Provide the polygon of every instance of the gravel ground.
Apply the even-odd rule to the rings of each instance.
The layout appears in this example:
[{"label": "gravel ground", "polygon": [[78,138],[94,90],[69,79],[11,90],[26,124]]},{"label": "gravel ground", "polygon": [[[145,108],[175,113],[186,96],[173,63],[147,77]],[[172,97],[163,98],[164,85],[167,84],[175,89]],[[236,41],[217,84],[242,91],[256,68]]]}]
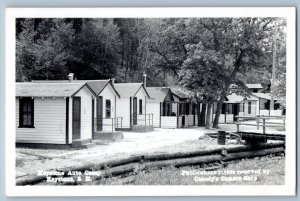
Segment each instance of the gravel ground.
[{"label": "gravel ground", "polygon": [[[147,133],[124,132],[124,138],[122,141],[104,144],[88,149],[84,149],[80,150],[76,149],[44,149],[22,148],[16,148],[16,167],[17,177],[26,174],[36,174],[38,170],[46,170],[67,167],[92,163],[103,162],[114,159],[119,159],[134,155],[145,154],[171,153],[178,152],[187,152],[202,149],[209,149],[218,147],[216,140],[213,140],[203,137],[205,133],[213,133],[218,131],[216,130],[225,130],[229,132],[235,132],[237,127],[233,124],[222,124],[219,129],[206,129],[197,127],[181,129],[155,129],[155,131]],[[254,131],[253,127],[245,126],[244,129],[251,129]],[[229,147],[233,145],[225,145]]]}]

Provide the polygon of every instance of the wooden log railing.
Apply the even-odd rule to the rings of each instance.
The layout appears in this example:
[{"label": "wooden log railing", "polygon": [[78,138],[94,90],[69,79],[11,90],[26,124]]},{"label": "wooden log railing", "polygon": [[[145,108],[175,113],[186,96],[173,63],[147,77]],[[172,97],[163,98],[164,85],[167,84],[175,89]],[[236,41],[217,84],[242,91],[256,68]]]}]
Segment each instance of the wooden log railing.
[{"label": "wooden log railing", "polygon": [[[93,180],[96,180],[117,175],[124,174],[130,172],[137,172],[140,170],[170,166],[181,167],[191,165],[201,165],[214,162],[220,163],[245,158],[250,158],[263,156],[271,154],[285,154],[285,142],[272,142],[274,143],[260,144],[256,146],[242,145],[234,147],[223,147],[207,150],[201,150],[185,153],[187,152],[170,153],[151,155],[152,154],[129,156],[131,157],[120,159],[116,159],[104,162],[98,162],[87,164],[73,166],[61,168],[55,170],[63,173],[64,177],[68,177],[67,173],[70,171],[78,171],[80,172],[97,170],[103,173],[99,176],[95,176]],[[27,175],[16,178],[16,185],[32,185],[37,184],[46,180],[46,176],[32,175]]]},{"label": "wooden log railing", "polygon": [[[257,116],[236,116],[237,120],[236,124],[237,126],[237,132],[241,131],[240,130],[240,126],[243,125],[250,126],[256,126],[258,131],[261,126],[263,129],[263,134],[267,133],[266,132],[266,127],[284,128],[282,129],[285,130],[286,123],[285,122],[286,117],[284,116],[269,116],[259,115]],[[256,124],[250,123],[241,122],[241,120],[255,120],[256,122]],[[282,123],[278,122],[269,122],[265,120],[275,120],[282,120]]]}]

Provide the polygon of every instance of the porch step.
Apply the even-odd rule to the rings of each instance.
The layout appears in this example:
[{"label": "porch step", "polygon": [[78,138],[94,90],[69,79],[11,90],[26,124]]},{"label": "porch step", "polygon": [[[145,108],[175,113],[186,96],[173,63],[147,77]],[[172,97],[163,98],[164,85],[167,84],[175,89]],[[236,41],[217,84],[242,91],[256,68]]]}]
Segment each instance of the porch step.
[{"label": "porch step", "polygon": [[132,128],[132,130],[130,131],[135,132],[149,132],[154,131],[154,127],[152,126],[147,126],[133,125]]},{"label": "porch step", "polygon": [[79,146],[84,149],[88,149],[96,146],[96,144],[92,142],[92,143],[81,144],[83,145]]}]

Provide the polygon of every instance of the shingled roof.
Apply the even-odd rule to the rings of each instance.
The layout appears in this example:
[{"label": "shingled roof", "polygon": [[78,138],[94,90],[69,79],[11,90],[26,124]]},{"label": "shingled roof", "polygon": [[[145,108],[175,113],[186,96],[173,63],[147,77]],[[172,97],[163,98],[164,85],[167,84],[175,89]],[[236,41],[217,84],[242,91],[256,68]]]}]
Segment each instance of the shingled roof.
[{"label": "shingled roof", "polygon": [[172,93],[180,98],[185,99],[189,98],[189,93],[188,91],[184,91],[182,88],[176,87],[170,87]]},{"label": "shingled roof", "polygon": [[[116,89],[119,93],[121,97],[134,97],[139,90],[139,89],[143,87],[143,84],[141,83],[116,83],[114,84],[113,84]],[[145,90],[149,98],[149,95],[146,89]]]},{"label": "shingled roof", "polygon": [[146,87],[146,89],[148,92],[151,98],[150,97],[149,102],[163,102],[165,99],[167,95],[170,91],[170,88],[164,87]]},{"label": "shingled roof", "polygon": [[83,83],[81,84],[87,83],[90,88],[98,95],[102,92],[105,87],[109,84],[111,85],[113,89],[120,98],[120,95],[113,85],[112,85],[110,80],[108,79],[104,80],[72,80],[71,82],[67,80],[34,80],[31,82],[36,83]]},{"label": "shingled roof", "polygon": [[74,96],[79,90],[85,86],[87,86],[90,91],[95,95],[93,91],[84,83],[76,82],[78,83],[65,83],[53,82],[49,82],[41,83],[43,82],[38,83],[28,82],[18,82],[20,83],[16,83],[16,96],[19,97],[67,97]]}]

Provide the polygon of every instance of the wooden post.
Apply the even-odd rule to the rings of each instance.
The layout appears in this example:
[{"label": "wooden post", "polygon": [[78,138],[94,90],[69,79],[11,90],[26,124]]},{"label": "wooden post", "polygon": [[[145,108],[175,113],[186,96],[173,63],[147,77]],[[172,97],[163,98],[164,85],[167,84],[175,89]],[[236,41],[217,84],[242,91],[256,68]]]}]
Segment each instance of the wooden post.
[{"label": "wooden post", "polygon": [[226,116],[227,112],[227,102],[225,105],[225,109],[224,120],[225,125],[227,122]]},{"label": "wooden post", "polygon": [[283,118],[283,129],[285,132],[286,127],[285,129],[285,118]]},{"label": "wooden post", "polygon": [[150,121],[152,121],[152,125],[150,126],[153,126],[153,113],[151,113],[152,120]]},{"label": "wooden post", "polygon": [[259,130],[259,117],[255,117],[257,118],[257,130]]},{"label": "wooden post", "polygon": [[113,121],[114,119],[112,117],[112,134],[114,129],[113,128],[114,124]]},{"label": "wooden post", "polygon": [[179,103],[177,103],[177,128],[179,128],[179,107],[180,107]]},{"label": "wooden post", "polygon": [[265,134],[265,118],[263,118],[263,134]]},{"label": "wooden post", "polygon": [[240,122],[239,117],[237,117],[237,132],[239,132],[239,124]]}]

